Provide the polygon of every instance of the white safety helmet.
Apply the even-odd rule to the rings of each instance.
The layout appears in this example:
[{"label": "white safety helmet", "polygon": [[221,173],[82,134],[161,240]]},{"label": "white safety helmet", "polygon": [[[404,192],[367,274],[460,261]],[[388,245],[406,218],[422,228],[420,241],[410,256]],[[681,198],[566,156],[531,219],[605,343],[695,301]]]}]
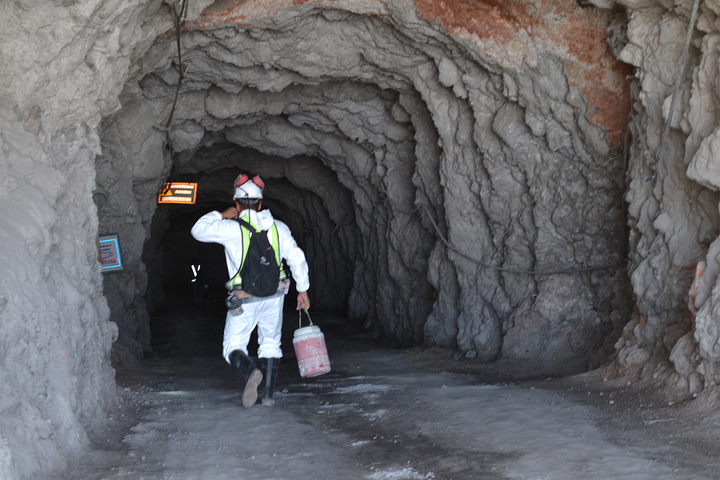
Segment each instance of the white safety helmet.
[{"label": "white safety helmet", "polygon": [[234,192],[233,199],[247,204],[253,204],[262,199],[263,197],[264,184],[262,180],[258,175],[251,178],[248,175],[242,174],[236,178],[234,185]]}]

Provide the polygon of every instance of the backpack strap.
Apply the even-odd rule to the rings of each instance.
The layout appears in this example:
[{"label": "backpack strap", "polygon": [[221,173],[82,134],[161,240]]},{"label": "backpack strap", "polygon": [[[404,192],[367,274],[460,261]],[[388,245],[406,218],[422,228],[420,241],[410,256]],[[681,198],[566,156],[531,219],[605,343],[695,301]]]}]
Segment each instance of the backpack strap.
[{"label": "backpack strap", "polygon": [[[283,267],[282,269],[282,260],[280,256],[279,239],[278,229],[274,221],[273,224],[268,230],[273,239],[269,241],[274,250],[277,264],[280,266],[281,275],[281,279],[287,278],[287,273]],[[262,229],[257,229],[247,221],[240,217],[232,219],[241,224],[241,230],[243,226],[252,233],[259,233],[263,231]],[[243,238],[243,253],[245,253],[247,246]]]},{"label": "backpack strap", "polygon": [[[240,272],[244,264],[246,255],[250,241],[250,238],[253,234],[258,232],[254,226],[247,221],[239,217],[230,219],[235,221],[239,224],[241,237],[242,251],[243,256],[241,265],[239,267],[237,272],[226,282],[225,286],[229,291],[233,291],[241,287],[241,279]],[[249,235],[246,235],[243,230],[247,231]]]},{"label": "backpack strap", "polygon": [[248,230],[253,233],[257,233],[261,231],[262,230],[257,230],[254,226],[245,220],[239,217],[238,218],[234,218],[232,219],[236,221],[241,225],[239,226],[244,227]]}]

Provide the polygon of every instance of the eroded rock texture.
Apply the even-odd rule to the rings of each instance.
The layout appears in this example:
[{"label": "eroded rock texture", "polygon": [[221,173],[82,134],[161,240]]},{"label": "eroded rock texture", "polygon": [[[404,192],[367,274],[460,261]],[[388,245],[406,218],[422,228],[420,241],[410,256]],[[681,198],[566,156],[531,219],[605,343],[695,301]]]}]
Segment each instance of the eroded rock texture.
[{"label": "eroded rock texture", "polygon": [[164,21],[158,17],[158,6],[135,1],[50,3],[29,1],[0,3],[0,236],[0,386],[0,479],[30,478],[61,465],[87,443],[86,429],[98,428],[117,399],[109,356],[112,342],[117,338],[117,325],[108,321],[109,309],[103,293],[97,247],[98,219],[92,196],[96,181],[94,157],[101,152],[98,128],[102,117],[120,107],[117,99],[135,53],[146,48]]},{"label": "eroded rock texture", "polygon": [[[54,468],[85,443],[85,428],[94,428],[115,400],[110,354],[116,367],[131,367],[149,347],[148,312],[162,303],[161,272],[172,268],[162,256],[162,235],[189,215],[156,206],[157,189],[169,178],[198,178],[205,208],[229,202],[231,181],[239,171],[253,171],[268,180],[267,203],[292,229],[311,260],[313,304],[327,309],[347,309],[350,319],[399,344],[450,347],[470,358],[523,362],[536,373],[578,372],[606,360],[631,315],[630,278],[638,311],[618,345],[617,366],[646,366],[665,355],[688,392],[718,381],[718,313],[717,176],[717,1],[703,1],[684,88],[665,156],[653,161],[662,137],[691,2],[681,2],[669,12],[654,2],[537,2],[434,2],[423,0],[260,1],[193,1],[180,35],[184,78],[169,130],[165,131],[179,79],[169,4],[139,0],[78,0],[53,4],[31,0],[0,2],[0,175],[2,267],[0,365],[0,477],[13,479]],[[97,263],[96,234],[119,232],[126,263],[126,271],[102,277]],[[691,308],[686,307],[696,265],[707,265],[693,287]],[[631,64],[635,67],[636,91],[630,95]],[[629,160],[622,154],[625,139],[630,137]],[[630,107],[635,118],[626,136]]]},{"label": "eroded rock texture", "polygon": [[[352,196],[353,212],[336,213],[338,198],[317,193],[335,226],[354,217],[358,247],[342,251],[355,270],[349,301],[350,314],[402,345],[428,344],[455,347],[481,359],[534,359],[544,371],[585,368],[606,338],[620,327],[627,310],[621,261],[623,244],[622,187],[622,159],[614,157],[623,135],[623,75],[628,72],[613,61],[602,39],[611,16],[561,3],[545,10],[512,3],[502,9],[481,7],[474,19],[494,32],[478,27],[465,32],[455,20],[441,16],[439,26],[424,21],[439,14],[430,5],[401,3],[337,4],[330,10],[311,3],[271,12],[252,2],[221,10],[210,10],[183,31],[182,42],[186,73],[170,136],[180,172],[206,171],[231,165],[250,170],[261,168],[237,155],[229,162],[208,156],[208,150],[229,143],[295,164],[299,157],[311,156],[336,173],[338,181]],[[173,37],[159,41],[138,65],[147,75],[138,78],[137,95],[164,119],[179,77],[173,65]],[[593,272],[542,276],[504,272],[481,266],[445,248],[429,219],[433,217],[456,250],[495,266],[527,271],[570,270],[609,266]],[[314,192],[313,169],[301,187]],[[280,173],[294,184],[293,171]],[[602,69],[588,60],[609,62]],[[583,31],[582,42],[572,34]],[[609,104],[608,96],[622,94]],[[496,45],[501,37],[510,43]]]},{"label": "eroded rock texture", "polygon": [[627,5],[629,22],[627,29],[628,42],[619,52],[619,58],[637,67],[633,112],[631,153],[628,175],[631,180],[627,196],[630,218],[630,274],[637,302],[637,311],[618,344],[618,363],[623,368],[676,384],[687,394],[698,394],[706,386],[716,386],[719,380],[720,317],[717,304],[718,274],[718,173],[717,169],[718,121],[718,59],[720,2],[712,1],[701,2],[698,20],[692,33],[685,76],[681,79],[678,98],[665,148],[661,149],[666,124],[669,120],[672,91],[678,77],[693,1],[677,2],[671,11],[652,3],[618,2]]}]

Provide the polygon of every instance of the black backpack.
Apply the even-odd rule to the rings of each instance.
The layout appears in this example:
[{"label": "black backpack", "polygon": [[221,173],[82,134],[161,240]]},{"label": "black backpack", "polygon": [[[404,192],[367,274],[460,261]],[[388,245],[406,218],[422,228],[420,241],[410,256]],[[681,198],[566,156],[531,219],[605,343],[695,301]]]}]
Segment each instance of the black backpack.
[{"label": "black backpack", "polygon": [[242,290],[256,297],[266,297],[275,295],[278,291],[280,276],[280,266],[278,265],[275,252],[268,239],[268,230],[257,230],[249,223],[239,217],[236,221],[247,231],[250,236],[249,246],[239,270],[242,281]]}]

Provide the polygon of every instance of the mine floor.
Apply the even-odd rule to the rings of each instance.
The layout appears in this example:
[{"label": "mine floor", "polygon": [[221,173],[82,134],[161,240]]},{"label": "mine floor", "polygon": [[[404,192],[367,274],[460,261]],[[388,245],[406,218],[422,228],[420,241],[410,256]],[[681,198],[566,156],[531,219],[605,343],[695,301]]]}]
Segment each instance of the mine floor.
[{"label": "mine floor", "polygon": [[[73,462],[67,471],[50,476],[56,480],[111,479],[357,480],[452,479],[595,479],[720,479],[720,415],[710,409],[704,412],[689,404],[673,405],[636,390],[625,381],[605,381],[593,374],[563,379],[502,380],[479,374],[471,360],[454,361],[450,353],[433,350],[396,350],[382,347],[365,336],[340,335],[339,317],[316,315],[326,335],[333,369],[328,375],[304,380],[298,374],[290,338],[283,341],[287,354],[282,362],[275,407],[241,408],[236,376],[219,355],[223,316],[219,310],[180,306],[153,319],[154,351],[139,370],[118,376],[122,402],[106,430],[93,437],[94,450]],[[285,326],[291,336],[296,319],[290,311]]]}]

